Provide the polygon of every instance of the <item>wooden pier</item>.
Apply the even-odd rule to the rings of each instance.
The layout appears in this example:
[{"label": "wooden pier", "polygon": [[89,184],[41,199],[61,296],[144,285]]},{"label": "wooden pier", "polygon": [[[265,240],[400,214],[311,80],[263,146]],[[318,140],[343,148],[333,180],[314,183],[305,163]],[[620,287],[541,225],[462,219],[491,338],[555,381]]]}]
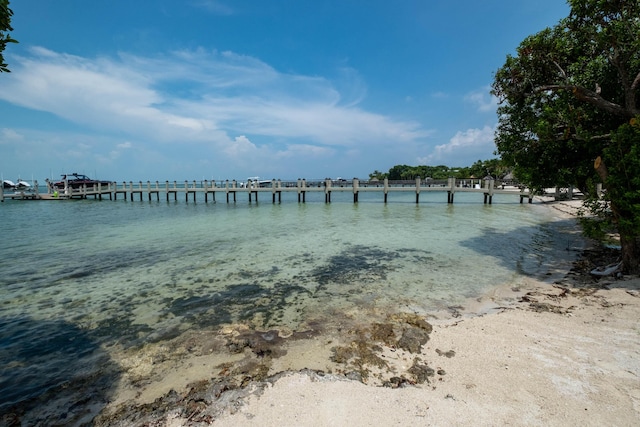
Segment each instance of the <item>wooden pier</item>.
[{"label": "wooden pier", "polygon": [[299,203],[305,203],[307,193],[324,193],[325,203],[330,203],[332,192],[347,192],[353,194],[353,202],[357,204],[360,193],[380,193],[384,204],[388,202],[389,196],[398,193],[415,193],[415,203],[419,203],[420,193],[433,192],[447,193],[447,203],[453,203],[455,194],[464,192],[482,194],[484,203],[490,205],[495,194],[518,196],[521,204],[526,198],[530,204],[534,196],[530,190],[515,183],[496,182],[492,179],[462,179],[450,178],[446,180],[417,179],[406,181],[372,180],[362,181],[356,178],[351,181],[330,179],[310,181],[299,179],[295,181],[284,181],[280,180],[239,182],[235,180],[217,181],[185,181],[180,184],[176,181],[154,182],[113,182],[107,185],[82,186],[81,188],[68,188],[57,190],[48,185],[45,193],[40,193],[36,180],[31,191],[8,192],[0,187],[0,202],[6,199],[23,200],[63,200],[87,198],[117,200],[121,195],[124,200],[142,200],[146,197],[149,201],[162,199],[178,201],[179,195],[187,202],[191,199],[196,202],[198,194],[203,194],[205,203],[211,201],[216,202],[216,198],[222,196],[227,203],[236,202],[238,194],[247,193],[249,203],[260,197],[270,197],[272,203],[281,202],[282,193],[295,193]]}]

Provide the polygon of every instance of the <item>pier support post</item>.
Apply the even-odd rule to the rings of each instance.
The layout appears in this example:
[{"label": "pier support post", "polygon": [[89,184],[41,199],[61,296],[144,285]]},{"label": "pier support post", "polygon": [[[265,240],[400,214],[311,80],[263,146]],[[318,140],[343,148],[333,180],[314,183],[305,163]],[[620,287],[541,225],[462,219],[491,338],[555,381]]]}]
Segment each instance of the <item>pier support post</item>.
[{"label": "pier support post", "polygon": [[387,203],[387,199],[389,188],[388,178],[385,177],[384,180],[384,201],[385,205]]},{"label": "pier support post", "polygon": [[454,177],[450,177],[449,179],[448,177],[448,188],[449,186],[448,195],[448,202],[449,204],[453,204],[454,200],[455,188],[456,182],[455,184],[455,179]]},{"label": "pier support post", "polygon": [[353,181],[353,199],[354,203],[358,203],[359,193],[359,180],[356,178],[354,178]]},{"label": "pier support post", "polygon": [[325,203],[330,203],[331,201],[331,179],[325,179],[324,183],[325,187]]},{"label": "pier support post", "polygon": [[485,187],[488,191],[484,193],[484,202],[486,205],[488,200],[488,204],[492,205],[492,199],[494,187],[494,179],[490,177],[486,177],[488,178],[485,178]]}]

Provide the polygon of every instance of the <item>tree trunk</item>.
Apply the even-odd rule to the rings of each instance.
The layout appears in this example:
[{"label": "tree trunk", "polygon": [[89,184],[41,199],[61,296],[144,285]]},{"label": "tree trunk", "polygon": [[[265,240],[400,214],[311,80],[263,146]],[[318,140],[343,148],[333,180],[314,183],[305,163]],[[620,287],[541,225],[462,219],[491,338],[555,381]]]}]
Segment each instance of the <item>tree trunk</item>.
[{"label": "tree trunk", "polygon": [[595,159],[594,164],[594,168],[600,177],[603,183],[605,183],[607,179],[608,175],[607,169],[605,164],[600,155]]},{"label": "tree trunk", "polygon": [[621,250],[622,254],[623,270],[624,274],[640,274],[640,237],[629,238],[620,234]]}]

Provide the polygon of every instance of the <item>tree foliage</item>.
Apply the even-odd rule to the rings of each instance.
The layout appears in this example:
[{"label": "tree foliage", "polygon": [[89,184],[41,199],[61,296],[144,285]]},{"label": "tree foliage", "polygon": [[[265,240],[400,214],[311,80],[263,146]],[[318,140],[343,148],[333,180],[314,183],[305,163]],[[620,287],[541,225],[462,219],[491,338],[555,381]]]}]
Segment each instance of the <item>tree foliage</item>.
[{"label": "tree foliage", "polygon": [[10,43],[17,43],[17,41],[10,36],[9,32],[13,30],[11,23],[11,17],[13,16],[13,12],[9,7],[9,0],[0,0],[0,72],[11,72],[8,68],[8,64],[5,63],[3,53],[7,44]]},{"label": "tree foliage", "polygon": [[491,159],[489,160],[479,160],[469,167],[450,167],[443,165],[434,166],[420,165],[416,166],[402,165],[393,166],[388,172],[384,173],[377,170],[369,174],[370,179],[377,179],[381,180],[387,178],[390,180],[413,180],[419,177],[423,179],[429,178],[434,179],[446,179],[450,177],[461,178],[483,178],[490,175],[494,178],[502,178],[509,173],[509,169],[505,167],[500,159]]},{"label": "tree foliage", "polygon": [[[502,101],[498,110],[499,122],[496,134],[497,151],[508,166],[512,166],[518,179],[535,188],[575,185],[591,197],[596,197],[594,189],[597,182],[604,182],[606,209],[594,209],[600,213],[607,212],[620,234],[625,270],[636,272],[640,271],[640,230],[638,212],[640,201],[637,182],[640,166],[637,162],[640,137],[634,117],[640,115],[640,0],[569,0],[571,14],[555,26],[528,37],[519,45],[516,56],[507,56],[505,63],[496,73],[491,91]],[[603,206],[600,201],[590,206]],[[599,168],[594,170],[595,159]]]}]

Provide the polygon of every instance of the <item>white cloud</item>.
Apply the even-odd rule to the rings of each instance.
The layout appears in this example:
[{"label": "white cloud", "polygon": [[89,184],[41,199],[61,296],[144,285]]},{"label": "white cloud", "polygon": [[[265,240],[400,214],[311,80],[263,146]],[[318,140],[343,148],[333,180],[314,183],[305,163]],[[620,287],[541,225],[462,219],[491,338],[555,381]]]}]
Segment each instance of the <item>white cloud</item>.
[{"label": "white cloud", "polygon": [[495,112],[497,108],[498,104],[498,99],[490,93],[490,87],[486,86],[479,90],[474,91],[469,93],[465,96],[465,101],[475,106],[479,112]]},{"label": "white cloud", "polygon": [[[383,152],[391,147],[396,157],[415,158],[416,149],[433,133],[417,122],[366,110],[362,105],[367,93],[367,86],[356,70],[345,68],[336,71],[336,81],[322,77],[283,73],[254,57],[203,49],[176,51],[164,55],[138,56],[122,53],[115,57],[88,58],[60,53],[42,48],[32,48],[23,56],[12,59],[12,73],[0,79],[0,99],[25,108],[49,113],[64,130],[40,129],[15,129],[16,133],[25,134],[32,152],[41,153],[40,163],[46,168],[91,168],[97,161],[105,171],[123,171],[113,179],[132,179],[131,165],[136,164],[135,171],[148,180],[148,171],[163,170],[182,176],[192,173],[194,159],[218,175],[251,170],[251,174],[262,174],[261,169],[280,177],[295,167],[297,175],[319,166],[318,159],[322,160],[322,168],[352,168],[365,161],[375,162],[373,153]],[[2,137],[5,157],[10,146],[6,133]],[[361,153],[347,162],[348,153]]]},{"label": "white cloud", "polygon": [[256,151],[257,147],[246,136],[242,135],[235,138],[224,150],[230,157],[234,157],[243,156]]},{"label": "white cloud", "polygon": [[346,96],[325,78],[280,73],[258,59],[229,52],[199,50],[174,52],[170,55],[150,58],[123,54],[117,59],[109,58],[92,59],[53,52],[42,48],[33,48],[29,57],[16,58],[16,71],[0,83],[0,98],[21,106],[52,113],[69,121],[91,127],[102,132],[124,132],[137,138],[169,142],[213,142],[222,148],[230,142],[229,133],[256,134],[273,137],[304,138],[306,143],[341,145],[388,143],[414,140],[427,136],[419,123],[399,120],[357,108],[367,89],[355,71],[344,68],[340,74],[350,89]]},{"label": "white cloud", "polygon": [[494,128],[485,125],[482,129],[475,128],[464,131],[458,132],[445,144],[437,145],[430,155],[418,159],[421,164],[447,163],[458,165],[464,165],[468,163],[468,160],[460,162],[455,159],[473,159],[477,160],[480,155],[485,157],[495,149],[494,140]]},{"label": "white cloud", "polygon": [[13,143],[24,140],[24,136],[15,130],[13,129],[8,128],[4,128],[1,130],[0,139],[0,144],[5,143]]}]

